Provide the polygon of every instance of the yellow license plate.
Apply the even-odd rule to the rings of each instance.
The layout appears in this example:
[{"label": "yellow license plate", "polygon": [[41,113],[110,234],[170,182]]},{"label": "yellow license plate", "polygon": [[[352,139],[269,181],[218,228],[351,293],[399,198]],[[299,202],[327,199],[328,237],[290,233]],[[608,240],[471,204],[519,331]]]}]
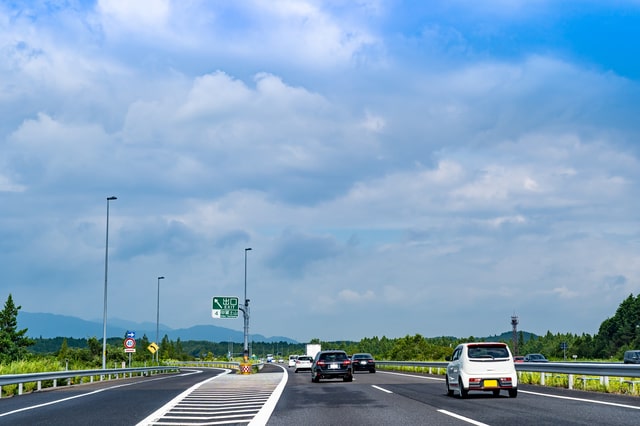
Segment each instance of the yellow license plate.
[{"label": "yellow license plate", "polygon": [[484,380],[484,387],[498,387],[498,381],[496,380]]}]

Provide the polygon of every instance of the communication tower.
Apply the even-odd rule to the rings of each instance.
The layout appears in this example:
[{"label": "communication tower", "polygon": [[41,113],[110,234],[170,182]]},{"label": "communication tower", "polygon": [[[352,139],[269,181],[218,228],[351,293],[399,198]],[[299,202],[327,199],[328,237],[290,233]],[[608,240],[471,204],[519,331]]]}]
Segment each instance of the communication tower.
[{"label": "communication tower", "polygon": [[518,341],[517,330],[517,326],[519,322],[518,320],[518,316],[514,315],[511,316],[512,334],[512,344],[514,351],[514,356],[518,354]]}]

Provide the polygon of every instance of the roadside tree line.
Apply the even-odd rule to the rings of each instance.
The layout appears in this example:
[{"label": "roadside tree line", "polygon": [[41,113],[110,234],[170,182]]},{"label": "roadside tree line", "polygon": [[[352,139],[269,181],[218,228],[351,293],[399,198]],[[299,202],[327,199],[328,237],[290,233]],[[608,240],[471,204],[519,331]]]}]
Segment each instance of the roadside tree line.
[{"label": "roadside tree line", "polygon": [[[552,360],[579,359],[620,361],[625,350],[640,349],[640,297],[631,295],[622,302],[613,316],[603,321],[596,335],[546,332],[542,337],[523,332],[518,333],[517,352],[522,355],[528,353],[542,353]],[[84,339],[60,338],[50,339],[31,339],[26,337],[27,329],[18,329],[17,316],[20,306],[15,305],[10,294],[0,314],[0,365],[29,359],[54,358],[72,368],[97,368],[101,365],[102,343],[95,337]],[[381,360],[399,360],[434,361],[446,359],[458,343],[467,341],[496,340],[503,341],[513,347],[510,332],[499,336],[458,338],[454,337],[425,337],[419,334],[397,338],[380,337],[374,336],[355,341],[325,341],[315,338],[309,343],[321,343],[323,348],[342,349],[349,353],[366,352]],[[172,341],[165,335],[160,343],[160,361],[173,360],[215,359],[222,360],[241,356],[233,350],[242,346],[241,342]],[[278,342],[251,342],[252,353],[262,359],[269,353],[285,359],[292,354],[304,354],[306,344],[282,341]],[[123,349],[123,338],[108,338],[107,358],[110,365],[129,360]],[[141,365],[153,362],[153,355],[146,349],[151,343],[145,334],[137,343],[138,350],[132,356],[132,362]]]}]

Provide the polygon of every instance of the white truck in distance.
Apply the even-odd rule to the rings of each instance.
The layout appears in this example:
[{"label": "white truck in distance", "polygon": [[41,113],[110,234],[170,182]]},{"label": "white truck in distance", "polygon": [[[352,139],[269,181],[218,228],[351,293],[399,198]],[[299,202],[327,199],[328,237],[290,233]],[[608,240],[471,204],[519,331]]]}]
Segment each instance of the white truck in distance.
[{"label": "white truck in distance", "polygon": [[321,345],[319,344],[307,344],[306,347],[306,355],[315,358],[316,354],[321,351]]}]

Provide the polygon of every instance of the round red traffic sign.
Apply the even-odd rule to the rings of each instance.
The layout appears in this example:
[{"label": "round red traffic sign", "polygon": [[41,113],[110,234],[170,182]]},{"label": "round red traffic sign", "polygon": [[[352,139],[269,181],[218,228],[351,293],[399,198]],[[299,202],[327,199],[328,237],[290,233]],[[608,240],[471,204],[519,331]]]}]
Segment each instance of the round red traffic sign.
[{"label": "round red traffic sign", "polygon": [[125,348],[132,349],[130,348],[135,348],[136,344],[136,343],[135,339],[131,338],[127,338],[124,340],[124,344]]}]

